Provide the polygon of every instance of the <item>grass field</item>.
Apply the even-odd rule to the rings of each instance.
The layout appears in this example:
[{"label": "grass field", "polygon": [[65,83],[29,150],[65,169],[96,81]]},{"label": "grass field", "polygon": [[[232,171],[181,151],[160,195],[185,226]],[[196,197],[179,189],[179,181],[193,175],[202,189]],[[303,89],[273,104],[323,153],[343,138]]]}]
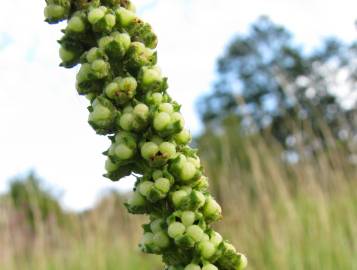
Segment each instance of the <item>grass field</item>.
[{"label": "grass field", "polygon": [[[226,132],[219,136],[207,136],[199,143],[201,157],[211,181],[212,190],[223,206],[224,219],[215,226],[241,250],[248,256],[250,270],[357,270],[357,175],[356,166],[351,163],[348,151],[336,142],[326,150],[321,150],[313,156],[302,158],[296,163],[282,162],[281,149],[274,141],[260,136],[247,139],[240,138],[230,132]],[[23,211],[15,208],[11,200],[6,195],[2,199],[0,209],[0,269],[9,270],[65,270],[164,269],[158,257],[142,255],[137,247],[141,232],[140,226],[146,218],[128,216],[122,204],[125,196],[113,193],[105,197],[95,208],[83,213],[50,214],[44,219],[36,203],[29,202],[27,206],[34,213],[32,226],[28,223]]]}]

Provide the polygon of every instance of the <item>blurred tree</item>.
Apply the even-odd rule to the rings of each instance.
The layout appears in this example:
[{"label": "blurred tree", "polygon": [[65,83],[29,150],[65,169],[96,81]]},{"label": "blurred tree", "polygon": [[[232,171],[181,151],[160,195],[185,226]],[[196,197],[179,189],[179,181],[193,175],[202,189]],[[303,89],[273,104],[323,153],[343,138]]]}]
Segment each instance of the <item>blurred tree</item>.
[{"label": "blurred tree", "polygon": [[49,220],[49,218],[54,218],[55,221],[61,223],[63,220],[63,212],[59,203],[56,197],[48,190],[43,187],[42,183],[36,175],[32,172],[24,178],[19,178],[13,179],[10,183],[9,195],[11,199],[12,203],[17,210],[23,213],[29,225],[34,229],[36,228],[36,224]]},{"label": "blurred tree", "polygon": [[286,149],[299,147],[297,145],[309,145],[312,150],[325,145],[330,137],[347,141],[353,132],[350,125],[356,115],[355,106],[345,107],[339,93],[340,89],[349,94],[356,90],[357,74],[357,44],[347,45],[334,38],[326,39],[320,47],[308,53],[295,43],[290,33],[283,27],[274,23],[266,17],[260,17],[251,27],[248,35],[238,35],[229,45],[223,56],[218,60],[218,77],[212,92],[205,96],[201,97],[198,103],[198,109],[204,123],[211,131],[223,126],[227,118],[236,117],[240,132],[251,134],[257,132],[264,132],[269,131]]}]

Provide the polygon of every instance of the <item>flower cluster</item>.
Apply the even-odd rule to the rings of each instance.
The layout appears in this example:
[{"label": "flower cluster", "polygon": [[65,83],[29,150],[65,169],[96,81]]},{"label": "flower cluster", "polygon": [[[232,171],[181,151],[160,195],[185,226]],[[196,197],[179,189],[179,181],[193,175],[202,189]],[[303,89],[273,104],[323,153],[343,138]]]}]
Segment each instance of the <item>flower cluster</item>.
[{"label": "flower cluster", "polygon": [[243,269],[247,263],[245,256],[237,252],[233,246],[211,227],[211,223],[221,218],[221,208],[208,191],[208,180],[204,175],[200,160],[195,150],[189,147],[191,136],[185,125],[179,106],[167,93],[168,83],[157,65],[157,54],[155,50],[157,43],[157,38],[150,25],[144,22],[136,15],[134,6],[127,0],[47,0],[45,11],[46,21],[53,24],[67,19],[67,25],[59,42],[60,46],[59,54],[62,61],[61,66],[68,68],[81,64],[76,80],[76,87],[79,94],[87,97],[90,101],[88,122],[98,134],[107,135],[112,145],[103,153],[108,157],[105,166],[107,178],[116,181],[125,176],[133,174],[137,177],[133,195],[126,204],[128,211],[134,214],[148,214],[151,222],[143,226],[144,234],[140,247],[144,252],[162,255],[167,270],[236,270]]}]

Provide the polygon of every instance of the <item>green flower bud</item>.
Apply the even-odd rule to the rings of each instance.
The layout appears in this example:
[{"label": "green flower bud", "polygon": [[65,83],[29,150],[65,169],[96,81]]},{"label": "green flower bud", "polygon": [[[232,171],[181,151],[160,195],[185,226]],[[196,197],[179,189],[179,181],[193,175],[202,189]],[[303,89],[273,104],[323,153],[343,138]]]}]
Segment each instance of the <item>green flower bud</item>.
[{"label": "green flower bud", "polygon": [[191,140],[191,138],[192,138],[190,133],[187,129],[183,129],[182,131],[176,134],[175,133],[174,139],[177,144],[182,145],[188,144]]},{"label": "green flower bud", "polygon": [[149,107],[146,105],[142,103],[139,104],[134,107],[134,114],[144,120],[147,120],[149,115]]},{"label": "green flower bud", "polygon": [[181,179],[186,182],[187,181],[189,181],[193,179],[197,172],[197,170],[193,163],[188,162],[184,162],[181,167],[180,176]]},{"label": "green flower bud", "polygon": [[116,111],[114,106],[112,105],[110,101],[102,97],[97,97],[93,102],[91,107],[90,108],[90,113],[89,118],[88,120],[91,126],[96,130],[98,134],[105,134],[110,133],[113,127],[114,122],[117,115],[117,111]]},{"label": "green flower bud", "polygon": [[175,223],[170,224],[168,228],[168,235],[172,238],[176,238],[178,236],[183,235],[186,229],[184,225],[182,223],[178,222],[173,222]]},{"label": "green flower bud", "polygon": [[137,192],[134,192],[132,196],[129,200],[128,202],[129,206],[134,207],[138,207],[143,206],[147,203],[146,202],[143,196]]},{"label": "green flower bud", "polygon": [[191,193],[191,200],[192,200],[191,204],[193,208],[198,209],[204,206],[205,204],[206,198],[202,192],[195,190]]},{"label": "green flower bud", "polygon": [[220,218],[221,216],[222,210],[219,204],[218,204],[211,196],[206,199],[206,203],[203,208],[203,213],[206,219],[209,220],[216,220]]},{"label": "green flower bud", "polygon": [[139,75],[139,80],[141,89],[145,92],[152,91],[156,92],[160,92],[166,90],[167,88],[167,79],[164,79],[161,74],[161,70],[157,67],[149,67],[146,66],[142,67],[140,72]]},{"label": "green flower bud", "polygon": [[238,253],[238,254],[240,257],[240,266],[239,270],[243,269],[247,267],[248,263],[247,257],[243,254],[242,253]]},{"label": "green flower bud", "polygon": [[160,178],[155,181],[155,188],[161,192],[165,194],[169,192],[171,184],[169,180],[170,179],[164,178]]},{"label": "green flower bud", "polygon": [[91,65],[91,68],[96,78],[100,79],[105,77],[108,76],[109,71],[109,67],[110,68],[108,63],[101,59],[96,59],[98,60],[94,60]]},{"label": "green flower bud", "polygon": [[136,78],[131,77],[127,77],[122,79],[119,81],[119,88],[124,92],[129,93],[133,93],[129,96],[133,96],[135,95],[135,91],[137,87],[137,83],[135,79]]},{"label": "green flower bud", "polygon": [[183,116],[179,113],[177,112],[175,112],[171,114],[172,121],[173,123],[177,123],[181,131],[182,128],[183,130],[183,128],[185,124]]},{"label": "green flower bud", "polygon": [[135,119],[134,115],[131,113],[124,113],[120,118],[119,123],[120,127],[124,130],[127,131],[131,131],[133,128],[133,123]]},{"label": "green flower bud", "polygon": [[119,86],[117,82],[112,82],[106,86],[105,91],[106,96],[113,100],[116,99],[119,94],[120,91]]},{"label": "green flower bud", "polygon": [[187,227],[188,226],[193,225],[194,221],[195,223],[196,216],[195,218],[195,213],[191,211],[184,211],[183,213],[182,211],[181,219],[182,223]]},{"label": "green flower bud", "polygon": [[199,265],[195,264],[191,264],[187,265],[184,269],[185,270],[201,270],[201,267]]},{"label": "green flower bud", "polygon": [[211,264],[207,264],[201,268],[203,269],[201,270],[219,270],[215,265]]},{"label": "green flower bud", "polygon": [[67,13],[66,9],[63,7],[59,5],[49,4],[51,5],[47,5],[44,10],[44,14],[47,22],[52,23],[56,23],[65,19],[66,19]]},{"label": "green flower bud", "polygon": [[212,243],[208,241],[203,241],[199,243],[198,248],[199,251],[201,255],[204,259],[208,259],[212,257],[215,254],[216,250],[215,246]]},{"label": "green flower bud", "polygon": [[152,92],[148,92],[146,96],[146,100],[148,104],[153,105],[157,105],[163,102],[164,98],[163,94],[157,92],[153,93]]},{"label": "green flower bud", "polygon": [[155,219],[155,220],[151,222],[150,227],[151,231],[154,233],[161,232],[163,229],[164,223],[163,219]]},{"label": "green flower bud", "polygon": [[145,142],[141,148],[141,154],[144,159],[149,160],[154,158],[159,151],[159,149],[158,145],[152,142],[147,142],[146,144]]},{"label": "green flower bud", "polygon": [[174,158],[176,154],[176,146],[173,144],[169,142],[164,142],[160,144],[159,149],[161,153],[165,158],[170,159]]},{"label": "green flower bud", "polygon": [[93,8],[88,14],[88,21],[93,25],[99,21],[103,18],[104,18],[105,14],[105,10],[104,10],[101,8]]},{"label": "green flower bud", "polygon": [[91,48],[86,54],[86,59],[88,62],[89,63],[93,63],[95,60],[100,59],[103,57],[102,51],[99,49],[95,47]]},{"label": "green flower bud", "polygon": [[152,177],[155,181],[156,180],[163,177],[163,172],[160,170],[155,170],[152,175]]},{"label": "green flower bud", "polygon": [[197,181],[192,184],[192,187],[198,190],[202,190],[203,191],[207,190],[208,186],[209,186],[208,179],[207,177],[203,176],[201,176]]},{"label": "green flower bud", "polygon": [[119,145],[115,146],[114,154],[116,158],[118,158],[120,160],[127,160],[133,157],[134,155],[134,151],[126,145],[124,144],[117,144]]},{"label": "green flower bud", "polygon": [[116,22],[116,17],[114,15],[110,14],[106,14],[104,17],[105,22],[107,27],[109,28],[107,29],[111,29],[115,26]]},{"label": "green flower bud", "polygon": [[223,239],[221,235],[220,234],[216,232],[212,232],[210,236],[210,241],[213,245],[217,247],[218,245],[222,243]]},{"label": "green flower bud", "polygon": [[161,112],[165,112],[169,114],[173,113],[174,112],[174,108],[172,104],[170,103],[162,103],[161,105],[160,103],[159,110]]},{"label": "green flower bud", "polygon": [[139,191],[141,195],[145,196],[146,197],[148,196],[154,185],[154,183],[150,181],[143,181],[145,182],[141,182],[138,188]]},{"label": "green flower bud", "polygon": [[162,112],[155,115],[153,124],[156,131],[162,131],[168,127],[171,122],[171,118],[169,114],[165,112]]},{"label": "green flower bud", "polygon": [[141,242],[144,246],[151,245],[153,242],[154,234],[150,232],[148,232],[144,234]]},{"label": "green flower bud", "polygon": [[169,238],[166,234],[165,232],[161,231],[154,233],[153,241],[153,245],[154,244],[160,248],[165,248],[169,246],[170,242]]},{"label": "green flower bud", "polygon": [[192,225],[188,227],[187,227],[186,231],[186,235],[187,235],[192,238],[195,242],[197,242],[201,241],[204,236],[204,233],[202,229],[197,225]]},{"label": "green flower bud", "polygon": [[124,27],[124,28],[129,26],[129,25],[133,23],[136,18],[136,17],[135,13],[127,9],[121,7],[117,9],[116,8],[115,14],[116,12],[116,17],[120,25],[120,26]]},{"label": "green flower bud", "polygon": [[119,167],[118,165],[114,163],[108,158],[105,163],[105,168],[107,172],[111,173],[116,171],[116,169],[117,171]]},{"label": "green flower bud", "polygon": [[172,201],[174,205],[176,208],[180,207],[181,203],[187,198],[188,194],[186,191],[182,190],[179,190],[172,193]]},{"label": "green flower bud", "polygon": [[139,70],[142,66],[148,66],[155,65],[157,60],[157,54],[152,50],[148,48],[146,48],[144,44],[140,42],[132,42],[128,51],[127,55],[128,67],[130,67],[135,72]]},{"label": "green flower bud", "polygon": [[76,55],[73,51],[68,50],[63,47],[60,47],[59,51],[59,55],[63,63],[70,63],[75,59]]},{"label": "green flower bud", "polygon": [[115,59],[124,57],[129,48],[131,43],[131,39],[129,35],[126,33],[113,32],[110,36],[106,36],[101,38],[98,43],[100,48],[104,51],[105,51],[108,56]]},{"label": "green flower bud", "polygon": [[71,32],[78,33],[83,33],[85,29],[85,24],[83,20],[78,16],[73,16],[68,22],[67,28],[66,29]]}]

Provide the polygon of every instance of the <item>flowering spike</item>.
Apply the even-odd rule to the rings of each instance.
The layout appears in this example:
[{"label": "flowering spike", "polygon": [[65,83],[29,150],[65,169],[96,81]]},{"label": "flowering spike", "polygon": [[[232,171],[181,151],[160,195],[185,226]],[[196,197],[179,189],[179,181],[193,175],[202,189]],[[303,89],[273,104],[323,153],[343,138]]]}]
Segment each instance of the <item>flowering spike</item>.
[{"label": "flowering spike", "polygon": [[117,181],[126,176],[133,175],[137,178],[133,195],[125,205],[130,213],[150,215],[150,223],[143,225],[144,235],[140,245],[143,252],[162,255],[167,270],[242,270],[247,264],[247,259],[212,229],[211,223],[222,217],[221,208],[214,198],[208,193],[208,180],[205,176],[196,150],[188,146],[191,139],[190,132],[186,129],[183,117],[180,112],[181,107],[167,93],[168,83],[157,64],[157,37],[149,24],[142,21],[135,13],[135,8],[129,0],[47,0],[45,10],[46,21],[51,24],[67,19],[67,25],[59,42],[60,50],[61,66],[68,68],[81,64],[77,75],[76,86],[78,93],[87,97],[90,102],[88,122],[98,134],[105,135],[110,139],[111,145],[103,154],[107,157],[104,176],[113,181]]}]

